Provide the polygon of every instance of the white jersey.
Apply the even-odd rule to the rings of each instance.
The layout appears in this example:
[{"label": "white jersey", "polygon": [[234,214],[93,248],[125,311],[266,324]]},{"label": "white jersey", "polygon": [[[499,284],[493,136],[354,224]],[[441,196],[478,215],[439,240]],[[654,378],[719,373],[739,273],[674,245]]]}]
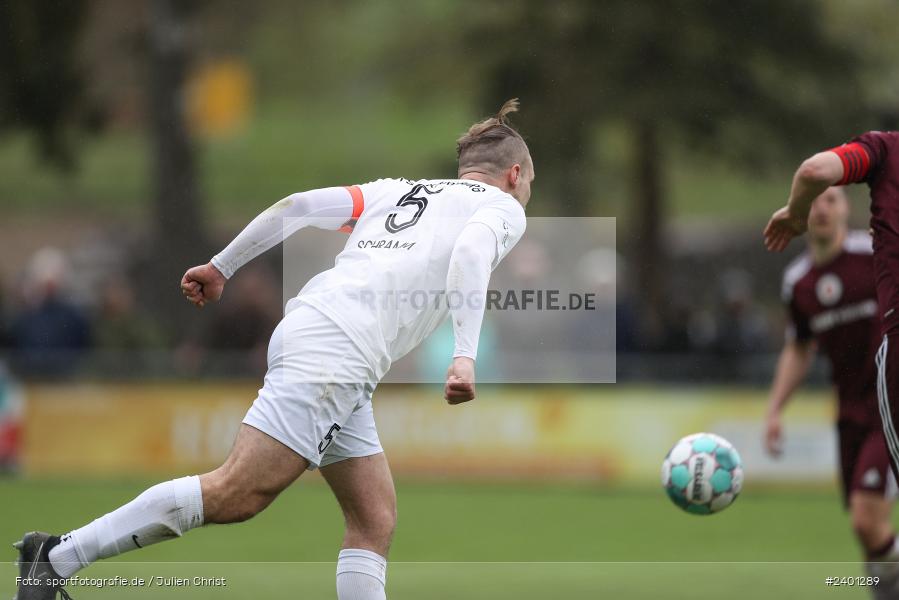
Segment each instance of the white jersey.
[{"label": "white jersey", "polygon": [[472,180],[431,180],[381,179],[349,189],[360,206],[354,212],[355,222],[344,250],[336,257],[335,266],[311,279],[287,306],[288,313],[300,303],[311,305],[336,322],[370,358],[378,375],[382,376],[393,362],[417,346],[446,318],[453,299],[446,296],[448,268],[455,243],[465,225],[474,222],[485,224],[495,235],[496,250],[493,268],[502,260],[523,235],[526,225],[524,209],[514,197],[493,186]]}]

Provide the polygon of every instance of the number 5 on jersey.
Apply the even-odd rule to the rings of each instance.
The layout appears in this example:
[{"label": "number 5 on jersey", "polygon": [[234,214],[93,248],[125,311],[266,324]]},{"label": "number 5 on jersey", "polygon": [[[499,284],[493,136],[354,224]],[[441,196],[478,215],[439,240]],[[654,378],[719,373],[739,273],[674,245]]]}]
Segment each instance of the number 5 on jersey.
[{"label": "number 5 on jersey", "polygon": [[428,200],[426,196],[418,196],[422,191],[426,194],[433,194],[438,193],[442,190],[430,190],[423,184],[416,184],[411,191],[404,195],[397,203],[396,207],[416,206],[417,210],[407,222],[397,223],[397,213],[390,213],[387,218],[385,224],[387,231],[394,234],[405,229],[412,227],[417,224],[428,204]]}]

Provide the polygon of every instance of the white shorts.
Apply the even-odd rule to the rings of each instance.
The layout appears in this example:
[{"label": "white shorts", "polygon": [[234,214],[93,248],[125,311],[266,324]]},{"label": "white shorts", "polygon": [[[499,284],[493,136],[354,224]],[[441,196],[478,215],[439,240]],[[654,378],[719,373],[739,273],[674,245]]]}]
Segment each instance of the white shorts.
[{"label": "white shorts", "polygon": [[310,470],[349,458],[368,456],[383,452],[376,430],[371,399],[377,383],[374,372],[355,343],[331,320],[319,311],[302,303],[285,316],[274,331],[268,349],[268,370],[258,396],[242,421],[286,445],[308,461]]}]

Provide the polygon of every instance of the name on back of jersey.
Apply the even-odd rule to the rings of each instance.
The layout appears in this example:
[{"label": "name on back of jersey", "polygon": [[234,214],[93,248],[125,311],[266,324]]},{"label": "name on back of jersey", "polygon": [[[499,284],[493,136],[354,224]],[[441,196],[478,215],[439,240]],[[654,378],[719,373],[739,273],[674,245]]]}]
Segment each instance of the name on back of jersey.
[{"label": "name on back of jersey", "polygon": [[361,240],[357,243],[357,247],[361,249],[387,249],[410,250],[415,246],[416,242],[401,242],[398,240],[385,240]]}]

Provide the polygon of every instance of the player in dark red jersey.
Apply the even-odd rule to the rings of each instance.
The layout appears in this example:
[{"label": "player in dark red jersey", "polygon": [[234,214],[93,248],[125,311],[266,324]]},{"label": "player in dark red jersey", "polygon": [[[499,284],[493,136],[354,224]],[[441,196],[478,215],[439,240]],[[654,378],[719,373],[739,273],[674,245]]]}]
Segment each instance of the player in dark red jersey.
[{"label": "player in dark red jersey", "polygon": [[895,310],[899,304],[899,132],[882,132],[872,131],[857,137],[846,144],[816,154],[803,161],[794,176],[788,204],[774,213],[764,231],[765,244],[769,251],[782,251],[792,239],[806,232],[809,213],[813,200],[830,186],[866,182],[871,190],[870,225],[873,236],[873,256],[876,291],[883,338],[877,357],[877,387],[880,414],[894,474],[899,470],[899,437],[896,432],[899,421],[899,349],[889,347],[899,343],[899,313]]},{"label": "player in dark red jersey", "polygon": [[814,155],[803,162],[795,174],[788,204],[774,213],[764,232],[766,247],[772,251],[782,251],[791,239],[806,232],[808,215],[813,200],[829,186],[863,182],[869,184],[871,195],[871,215],[870,224],[873,235],[875,282],[882,326],[883,340],[878,355],[878,391],[885,435],[895,474],[899,464],[899,439],[896,432],[899,419],[899,351],[889,349],[891,339],[896,345],[899,332],[899,243],[899,132],[870,132],[855,138],[849,143]]},{"label": "player in dark red jersey", "polygon": [[[875,356],[881,339],[874,281],[871,238],[867,232],[849,232],[848,227],[849,202],[842,188],[831,187],[813,202],[808,222],[809,248],[785,269],[782,292],[789,313],[789,325],[770,394],[765,443],[770,454],[777,456],[782,452],[781,414],[790,397],[806,375],[818,348],[828,357],[838,398],[837,430],[844,502],[850,511],[853,529],[870,562],[899,559],[895,533],[890,516],[896,489],[877,406]],[[888,569],[872,565],[868,570],[889,579]]]}]

